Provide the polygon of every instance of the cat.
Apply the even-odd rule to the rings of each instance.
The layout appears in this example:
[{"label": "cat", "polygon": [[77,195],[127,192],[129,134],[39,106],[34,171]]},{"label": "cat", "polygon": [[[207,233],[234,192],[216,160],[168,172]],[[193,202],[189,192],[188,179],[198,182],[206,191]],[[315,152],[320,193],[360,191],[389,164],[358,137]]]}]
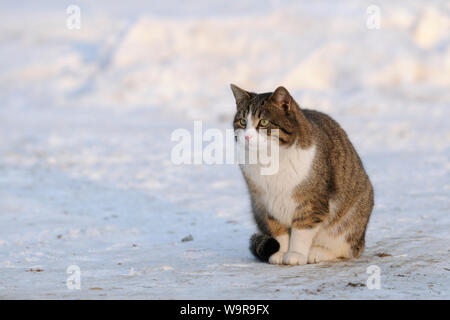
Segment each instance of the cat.
[{"label": "cat", "polygon": [[[248,148],[254,147],[259,135],[264,131],[270,139],[277,139],[279,146],[279,170],[273,175],[262,175],[257,164],[239,164],[248,187],[253,215],[259,231],[250,238],[250,250],[256,258],[274,264],[299,265],[356,258],[361,255],[365,245],[365,233],[374,204],[374,190],[360,158],[345,132],[336,121],[324,113],[300,108],[287,89],[281,86],[272,92],[258,94],[244,90],[231,83],[231,88],[236,101],[237,109],[233,124],[237,143]],[[271,132],[277,133],[271,136]]]}]

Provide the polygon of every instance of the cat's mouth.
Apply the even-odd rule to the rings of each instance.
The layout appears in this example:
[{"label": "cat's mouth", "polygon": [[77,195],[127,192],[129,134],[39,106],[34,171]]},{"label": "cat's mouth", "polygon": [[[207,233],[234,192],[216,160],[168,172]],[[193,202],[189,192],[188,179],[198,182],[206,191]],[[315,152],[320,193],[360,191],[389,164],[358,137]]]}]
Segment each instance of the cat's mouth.
[{"label": "cat's mouth", "polygon": [[262,146],[260,144],[253,142],[245,141],[240,144],[247,150],[255,150],[262,149]]}]

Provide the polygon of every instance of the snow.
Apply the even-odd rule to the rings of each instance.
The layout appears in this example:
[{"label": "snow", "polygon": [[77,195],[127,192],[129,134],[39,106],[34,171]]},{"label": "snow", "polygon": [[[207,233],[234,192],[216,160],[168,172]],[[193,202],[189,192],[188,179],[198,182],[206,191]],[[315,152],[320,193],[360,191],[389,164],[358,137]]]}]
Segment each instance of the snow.
[{"label": "snow", "polygon": [[[372,1],[317,1],[313,3],[246,0],[230,5],[229,1],[150,2],[138,1],[120,5],[102,1],[79,1],[83,26],[78,31],[66,29],[66,8],[56,1],[43,1],[18,7],[15,1],[2,1],[0,15],[0,247],[0,299],[212,299],[409,299],[450,298],[450,243],[449,239],[450,183],[450,6],[448,1],[377,1],[381,14],[380,30],[366,28],[366,10]],[[329,113],[345,128],[361,156],[376,190],[376,204],[367,232],[366,249],[360,260],[293,267],[268,265],[254,260],[248,249],[248,240],[254,230],[245,183],[236,165],[174,165],[169,157],[175,144],[170,138],[174,129],[183,128],[193,132],[193,120],[202,120],[205,128],[230,129],[235,106],[228,83],[264,93],[283,83],[302,105]],[[66,285],[68,266],[79,265],[81,272],[81,290],[70,290]],[[365,286],[371,264],[381,269],[381,289],[370,290]],[[181,241],[191,234],[192,241]]]}]

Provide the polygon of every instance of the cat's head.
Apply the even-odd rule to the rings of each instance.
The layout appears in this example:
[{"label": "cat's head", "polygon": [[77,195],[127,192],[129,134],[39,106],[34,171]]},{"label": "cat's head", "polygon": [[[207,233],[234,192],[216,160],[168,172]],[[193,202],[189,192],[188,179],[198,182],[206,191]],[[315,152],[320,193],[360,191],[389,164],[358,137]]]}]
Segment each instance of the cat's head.
[{"label": "cat's head", "polygon": [[234,129],[237,142],[250,147],[255,146],[258,142],[267,139],[272,139],[278,142],[280,146],[291,146],[296,142],[301,134],[300,123],[303,117],[299,117],[301,110],[286,88],[280,86],[273,92],[263,93],[259,94],[247,91],[240,88],[235,85],[231,84],[231,88],[235,97],[237,109],[234,119]]}]

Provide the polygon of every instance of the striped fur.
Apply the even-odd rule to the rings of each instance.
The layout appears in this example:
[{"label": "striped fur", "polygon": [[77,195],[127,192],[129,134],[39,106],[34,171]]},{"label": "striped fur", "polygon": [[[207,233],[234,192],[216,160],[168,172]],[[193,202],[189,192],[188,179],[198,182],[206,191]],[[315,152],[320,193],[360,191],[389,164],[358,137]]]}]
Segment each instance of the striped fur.
[{"label": "striped fur", "polygon": [[[361,256],[365,243],[365,233],[374,202],[373,188],[356,151],[342,128],[329,116],[316,111],[301,109],[286,89],[280,86],[272,93],[258,94],[246,91],[232,85],[237,107],[234,123],[238,143],[251,143],[252,138],[247,141],[242,137],[259,135],[262,119],[270,121],[265,127],[269,137],[274,129],[278,129],[280,150],[279,172],[272,176],[260,176],[257,164],[242,164],[241,169],[249,190],[253,213],[259,232],[251,237],[251,252],[260,259],[272,263],[299,264],[355,258]],[[251,129],[243,125],[241,119],[247,119]],[[275,245],[275,238],[289,242]]]}]

